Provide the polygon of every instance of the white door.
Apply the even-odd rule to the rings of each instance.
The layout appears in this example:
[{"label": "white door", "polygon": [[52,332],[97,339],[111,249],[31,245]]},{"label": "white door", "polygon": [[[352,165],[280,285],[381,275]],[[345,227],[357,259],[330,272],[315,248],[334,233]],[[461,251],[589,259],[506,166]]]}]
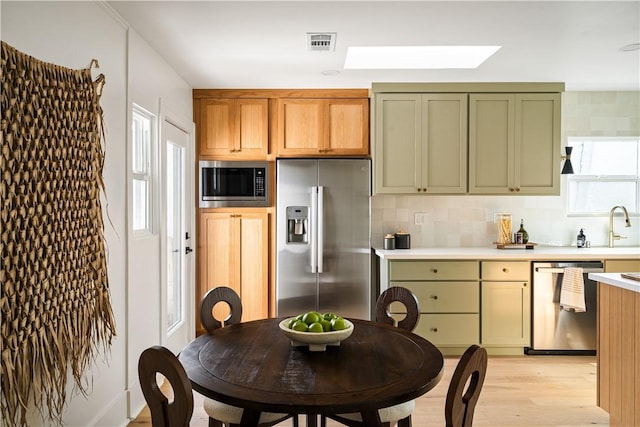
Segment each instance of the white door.
[{"label": "white door", "polygon": [[162,246],[163,258],[163,275],[161,295],[161,326],[163,333],[162,344],[177,354],[194,336],[193,311],[194,289],[194,256],[192,249],[195,243],[192,227],[193,209],[194,202],[193,198],[192,183],[194,175],[191,145],[191,133],[165,119],[162,124],[164,184],[163,189],[163,242]]}]

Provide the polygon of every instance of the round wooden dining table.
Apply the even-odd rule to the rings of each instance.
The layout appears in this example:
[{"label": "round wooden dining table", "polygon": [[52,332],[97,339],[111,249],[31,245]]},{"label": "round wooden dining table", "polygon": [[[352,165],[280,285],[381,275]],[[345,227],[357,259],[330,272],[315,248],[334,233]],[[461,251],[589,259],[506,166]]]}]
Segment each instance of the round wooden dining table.
[{"label": "round wooden dining table", "polygon": [[294,414],[308,414],[308,425],[315,426],[318,414],[361,413],[365,426],[381,425],[378,409],[398,404],[419,397],[433,388],[441,379],[444,361],[441,352],[427,340],[410,332],[389,325],[363,320],[349,319],[354,325],[354,332],[338,346],[328,346],[325,351],[311,351],[306,347],[294,347],[277,326],[282,319],[273,318],[231,325],[195,339],[178,355],[195,390],[205,396],[225,403],[244,408],[241,426],[257,426],[261,411]]}]

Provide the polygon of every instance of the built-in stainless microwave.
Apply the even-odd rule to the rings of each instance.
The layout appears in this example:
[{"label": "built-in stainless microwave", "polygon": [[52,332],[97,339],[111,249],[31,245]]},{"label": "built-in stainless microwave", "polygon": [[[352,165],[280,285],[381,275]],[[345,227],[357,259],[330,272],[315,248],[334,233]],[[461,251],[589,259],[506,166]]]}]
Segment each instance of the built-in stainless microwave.
[{"label": "built-in stainless microwave", "polygon": [[199,207],[204,208],[231,207],[269,207],[269,167],[267,161],[199,161]]}]

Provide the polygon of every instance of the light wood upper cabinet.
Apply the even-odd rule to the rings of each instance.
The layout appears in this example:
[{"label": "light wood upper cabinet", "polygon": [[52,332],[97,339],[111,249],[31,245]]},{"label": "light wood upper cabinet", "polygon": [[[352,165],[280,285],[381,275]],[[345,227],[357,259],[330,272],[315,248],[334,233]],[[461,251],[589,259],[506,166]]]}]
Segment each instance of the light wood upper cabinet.
[{"label": "light wood upper cabinet", "polygon": [[417,94],[407,93],[405,94],[381,94],[376,96],[375,129],[375,193],[408,194],[448,194],[467,193],[467,94]]},{"label": "light wood upper cabinet", "polygon": [[369,98],[281,98],[277,100],[278,115],[277,126],[278,144],[277,155],[281,157],[294,156],[365,156],[369,154]]},{"label": "light wood upper cabinet", "polygon": [[499,94],[471,94],[469,98],[469,194],[520,194],[557,195],[560,191],[560,93],[540,93],[512,94],[503,93]]},{"label": "light wood upper cabinet", "polygon": [[235,99],[217,98],[217,99],[200,99],[200,119],[198,125],[199,130],[198,135],[200,152],[200,156],[204,158],[213,158],[223,160],[238,159],[266,159],[268,151],[268,99]]},{"label": "light wood upper cabinet", "polygon": [[[268,256],[268,234],[269,228],[268,213],[238,211],[237,213],[221,212],[204,212],[200,213],[199,281],[197,301],[198,303],[209,289],[220,286],[227,286],[235,290],[240,296],[243,307],[243,322],[268,317],[268,279],[269,275]],[[202,327],[198,323],[198,330]]]}]

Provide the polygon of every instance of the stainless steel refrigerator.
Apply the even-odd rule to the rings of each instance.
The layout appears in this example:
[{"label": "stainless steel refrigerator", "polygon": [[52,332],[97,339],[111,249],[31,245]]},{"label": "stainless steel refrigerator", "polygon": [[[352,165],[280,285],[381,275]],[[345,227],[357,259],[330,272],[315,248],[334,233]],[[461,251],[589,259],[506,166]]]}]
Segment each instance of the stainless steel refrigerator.
[{"label": "stainless steel refrigerator", "polygon": [[291,316],[308,311],[333,312],[344,317],[371,319],[371,278],[370,219],[371,169],[369,159],[282,159],[277,161],[277,202],[276,217],[277,249],[276,292],[278,316]]}]

